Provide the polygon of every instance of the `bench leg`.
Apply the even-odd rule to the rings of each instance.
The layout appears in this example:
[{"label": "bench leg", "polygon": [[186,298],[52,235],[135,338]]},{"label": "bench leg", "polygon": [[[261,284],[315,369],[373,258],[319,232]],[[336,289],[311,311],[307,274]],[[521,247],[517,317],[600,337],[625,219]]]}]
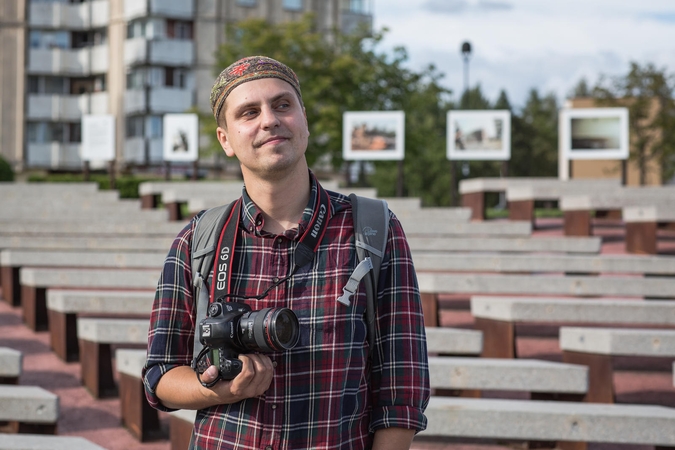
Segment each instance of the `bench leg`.
[{"label": "bench leg", "polygon": [[0,433],[23,434],[30,434],[53,435],[57,434],[57,424],[43,424],[27,423],[12,421],[7,422],[0,422]]},{"label": "bench leg", "polygon": [[0,385],[18,385],[19,383],[19,378],[18,376],[14,377],[3,376],[5,377],[0,376]]},{"label": "bench leg", "polygon": [[170,221],[178,221],[183,220],[183,216],[181,210],[181,203],[175,202],[165,203],[165,208],[168,212]]},{"label": "bench leg", "polygon": [[564,211],[564,236],[591,236],[592,233],[591,228],[591,220],[589,211],[579,210],[581,211]]},{"label": "bench leg", "polygon": [[534,200],[525,200],[521,201],[508,201],[509,219],[515,221],[530,221],[534,225]]},{"label": "bench leg", "polygon": [[511,322],[494,320],[477,317],[474,319],[475,328],[483,332],[483,348],[481,356],[487,358],[516,358],[515,325]]},{"label": "bench leg", "polygon": [[477,192],[473,193],[461,194],[461,203],[462,207],[466,207],[471,209],[471,220],[476,221],[481,221],[485,220],[485,196],[483,192]]},{"label": "bench leg", "polygon": [[154,209],[158,207],[159,201],[158,195],[152,194],[141,195],[141,208],[144,209]]},{"label": "bench leg", "polygon": [[584,399],[586,402],[597,403],[614,403],[613,375],[612,360],[611,355],[603,355],[569,351],[563,351],[563,362],[588,366],[589,372],[589,384],[587,393]]},{"label": "bench leg", "polygon": [[171,450],[183,450],[189,448],[194,426],[193,424],[181,419],[171,416],[170,419],[170,434]]},{"label": "bench leg", "polygon": [[113,377],[111,348],[110,344],[102,343],[97,343],[85,340],[80,340],[81,379],[84,385],[89,391],[94,398],[98,399],[117,395],[117,389]]},{"label": "bench leg", "polygon": [[421,295],[422,309],[423,307],[424,322],[425,326],[430,327],[436,327],[439,325],[438,312],[438,302],[437,295],[433,293],[422,293]]},{"label": "bench leg", "polygon": [[21,286],[21,302],[23,313],[24,321],[29,328],[34,331],[46,331],[48,328],[48,319],[46,303],[46,288],[27,286]]},{"label": "bench leg", "polygon": [[79,344],[77,338],[77,318],[76,314],[64,313],[52,310],[48,310],[48,326],[50,333],[50,345],[59,358],[66,362],[79,361]]},{"label": "bench leg", "polygon": [[135,438],[142,442],[146,441],[154,437],[158,437],[161,433],[158,412],[150,406],[146,399],[143,384],[140,378],[131,376],[124,373],[119,373],[119,391],[120,395],[122,423],[131,433]]},{"label": "bench leg", "polygon": [[629,253],[644,254],[657,254],[657,226],[656,222],[636,222],[634,223],[626,223],[626,236],[625,240],[626,250]]},{"label": "bench leg", "polygon": [[588,446],[589,445],[585,442],[577,442],[559,441],[557,444],[557,449],[562,450],[587,450]]},{"label": "bench leg", "polygon": [[20,267],[11,267],[2,266],[0,269],[0,285],[2,289],[3,298],[12,306],[20,306],[21,302],[20,280],[19,275]]}]

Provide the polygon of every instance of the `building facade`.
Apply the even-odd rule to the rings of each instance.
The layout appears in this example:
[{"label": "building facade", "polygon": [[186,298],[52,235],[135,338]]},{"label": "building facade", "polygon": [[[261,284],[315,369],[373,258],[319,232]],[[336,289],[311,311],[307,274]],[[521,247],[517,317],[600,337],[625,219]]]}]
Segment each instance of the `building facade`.
[{"label": "building facade", "polygon": [[116,160],[121,163],[150,164],[162,162],[162,123],[164,114],[186,112],[194,108],[208,111],[210,89],[214,76],[215,51],[224,43],[228,24],[250,18],[263,18],[272,23],[298,20],[303,13],[314,12],[319,28],[327,32],[335,28],[349,32],[362,23],[372,24],[371,2],[364,0],[0,0],[0,153],[19,171],[32,168],[75,169],[80,168],[81,118],[87,114],[112,114],[116,119]]}]

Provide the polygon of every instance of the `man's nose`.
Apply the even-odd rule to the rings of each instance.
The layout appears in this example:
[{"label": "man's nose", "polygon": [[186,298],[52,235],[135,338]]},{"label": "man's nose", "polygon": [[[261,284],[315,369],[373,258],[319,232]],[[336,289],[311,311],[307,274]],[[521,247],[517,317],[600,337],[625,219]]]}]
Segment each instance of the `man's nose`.
[{"label": "man's nose", "polygon": [[269,107],[264,107],[261,111],[261,124],[264,128],[268,128],[275,127],[279,125],[279,120],[276,112],[273,108]]}]

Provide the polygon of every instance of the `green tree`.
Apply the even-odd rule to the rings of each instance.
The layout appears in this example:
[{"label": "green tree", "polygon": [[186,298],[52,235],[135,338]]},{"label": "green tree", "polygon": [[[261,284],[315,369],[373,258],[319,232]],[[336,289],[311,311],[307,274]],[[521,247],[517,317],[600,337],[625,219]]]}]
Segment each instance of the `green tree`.
[{"label": "green tree", "polygon": [[0,181],[14,181],[14,172],[10,164],[0,154]]},{"label": "green tree", "polygon": [[[408,56],[404,48],[397,48],[390,54],[378,52],[377,48],[386,30],[373,33],[362,30],[349,34],[333,31],[328,37],[316,30],[314,16],[306,15],[300,21],[273,25],[258,19],[244,21],[230,26],[227,31],[227,43],[220,47],[217,53],[216,72],[242,57],[255,54],[263,54],[279,60],[291,66],[300,80],[310,131],[310,139],[307,156],[310,166],[323,156],[327,156],[334,167],[342,168],[342,118],[345,111],[366,111],[403,110],[406,115],[406,131],[405,136],[406,160],[403,166],[404,193],[419,195],[429,204],[440,204],[447,201],[443,188],[438,187],[449,175],[444,149],[445,142],[444,125],[448,91],[439,85],[440,75],[432,65],[419,74],[405,67]],[[377,172],[369,180],[382,195],[393,194],[398,176],[398,163],[377,162]],[[430,171],[439,177],[432,183]]]},{"label": "green tree", "polygon": [[657,69],[652,63],[642,66],[633,62],[627,75],[608,78],[603,76],[592,91],[593,97],[597,99],[599,105],[616,107],[620,105],[629,109],[629,126],[632,151],[629,158],[636,163],[639,171],[639,181],[641,185],[645,184],[650,161],[655,160],[660,164],[662,179],[670,179],[675,171],[675,101],[673,97],[675,87],[673,76],[666,73],[666,69]]}]

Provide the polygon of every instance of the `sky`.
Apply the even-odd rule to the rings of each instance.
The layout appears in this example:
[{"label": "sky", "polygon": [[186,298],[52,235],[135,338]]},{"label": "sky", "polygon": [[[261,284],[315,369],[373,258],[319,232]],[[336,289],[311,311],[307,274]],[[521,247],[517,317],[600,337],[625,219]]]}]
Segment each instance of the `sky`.
[{"label": "sky", "polygon": [[470,42],[472,49],[469,65],[469,84],[473,88],[479,83],[485,96],[494,103],[502,89],[506,91],[513,106],[522,107],[531,89],[535,88],[542,94],[554,93],[561,102],[583,77],[592,85],[603,75],[611,77],[628,74],[630,62],[651,63],[675,75],[675,0],[371,0],[375,29],[389,28],[379,51],[389,52],[396,46],[404,46],[408,52],[410,68],[419,71],[432,62],[445,76],[441,83],[452,90],[454,99],[458,99],[464,88],[464,63],[460,49],[464,41]]}]

